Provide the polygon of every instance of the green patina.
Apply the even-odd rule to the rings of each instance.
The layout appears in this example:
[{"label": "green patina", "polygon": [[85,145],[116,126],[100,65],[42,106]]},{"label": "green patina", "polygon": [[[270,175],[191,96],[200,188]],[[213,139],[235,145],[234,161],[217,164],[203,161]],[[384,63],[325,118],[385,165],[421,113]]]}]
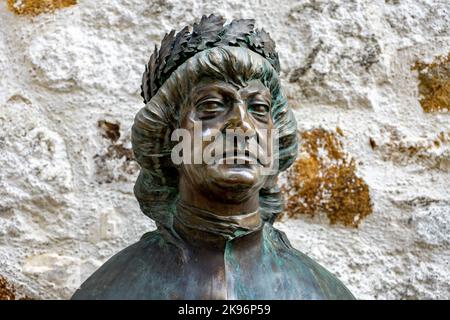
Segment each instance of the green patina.
[{"label": "green patina", "polygon": [[[202,19],[191,34],[185,30],[174,36],[174,31],[164,38],[161,48],[152,55],[144,73],[142,89],[146,105],[136,116],[132,131],[133,150],[141,169],[134,190],[142,211],[156,222],[157,230],[147,233],[136,243],[116,254],[91,276],[74,295],[72,299],[354,299],[352,295],[339,280],[310,258],[293,248],[283,233],[273,227],[273,222],[283,210],[282,195],[276,183],[278,173],[287,169],[295,159],[297,152],[296,120],[283,95],[278,75],[279,67],[274,44],[266,32],[253,30],[253,20],[237,20],[223,27],[224,19],[211,15]],[[222,183],[207,171],[203,171],[206,165],[193,166],[185,163],[176,168],[170,157],[172,143],[168,137],[185,119],[191,120],[185,115],[196,110],[189,100],[199,84],[204,87],[212,82],[218,89],[213,86],[208,87],[207,95],[225,89],[234,94],[232,101],[248,99],[239,92],[253,79],[261,81],[252,88],[260,95],[265,95],[270,115],[264,125],[279,130],[279,150],[271,155],[280,163],[274,176],[258,176],[250,183],[236,185],[236,171],[219,177],[232,178]],[[245,120],[236,121],[234,108],[248,112],[247,103],[233,103],[230,111],[208,123],[224,129],[232,125],[241,125]],[[227,205],[235,210],[222,210]]]}]

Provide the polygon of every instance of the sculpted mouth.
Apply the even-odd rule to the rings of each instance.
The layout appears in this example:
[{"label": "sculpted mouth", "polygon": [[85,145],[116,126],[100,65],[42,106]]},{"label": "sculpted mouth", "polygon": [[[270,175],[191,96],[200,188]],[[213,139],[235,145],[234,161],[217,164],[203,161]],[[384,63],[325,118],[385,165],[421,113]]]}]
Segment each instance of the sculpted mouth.
[{"label": "sculpted mouth", "polygon": [[232,165],[235,167],[247,167],[252,164],[258,164],[262,165],[258,157],[252,153],[248,150],[246,150],[243,152],[240,150],[234,149],[232,150],[228,150],[224,152],[220,158],[216,158],[216,163],[223,164]]}]

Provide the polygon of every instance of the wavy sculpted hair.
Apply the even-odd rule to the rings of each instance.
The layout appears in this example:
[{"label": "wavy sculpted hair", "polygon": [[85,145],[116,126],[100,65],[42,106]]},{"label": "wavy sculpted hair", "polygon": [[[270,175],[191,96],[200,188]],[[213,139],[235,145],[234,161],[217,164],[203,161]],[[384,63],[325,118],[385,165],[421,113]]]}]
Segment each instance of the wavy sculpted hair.
[{"label": "wavy sculpted hair", "polygon": [[283,208],[283,203],[280,191],[276,184],[278,173],[287,169],[297,157],[297,146],[296,123],[292,111],[288,108],[286,100],[281,90],[279,78],[277,72],[265,58],[250,50],[240,47],[223,46],[205,50],[194,55],[175,70],[146,105],[137,113],[132,130],[132,146],[136,158],[141,167],[134,189],[134,193],[144,214],[154,220],[159,228],[171,229],[179,192],[178,187],[179,177],[178,170],[171,160],[171,149],[177,142],[170,141],[172,132],[179,127],[180,117],[186,105],[192,89],[200,80],[206,77],[221,80],[240,85],[254,79],[259,79],[270,91],[272,99],[271,114],[275,128],[279,130],[279,151],[273,156],[278,157],[279,169],[275,176],[269,177],[269,181],[260,191],[260,212],[264,221],[272,223]]}]

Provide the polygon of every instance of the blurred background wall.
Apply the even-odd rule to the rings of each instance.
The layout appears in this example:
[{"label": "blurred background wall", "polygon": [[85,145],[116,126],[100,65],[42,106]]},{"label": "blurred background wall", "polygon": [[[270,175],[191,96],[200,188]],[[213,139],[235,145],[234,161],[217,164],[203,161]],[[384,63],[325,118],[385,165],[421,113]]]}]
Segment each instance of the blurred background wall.
[{"label": "blurred background wall", "polygon": [[393,0],[380,1],[260,0],[215,2],[203,0],[122,0],[108,1],[86,0],[0,0],[0,275],[16,288],[18,297],[26,295],[32,298],[69,298],[79,284],[114,253],[138,240],[143,233],[154,228],[154,224],[141,213],[132,192],[138,169],[131,150],[130,131],[134,115],[144,105],[140,96],[141,74],[153,48],[169,30],[191,24],[205,14],[220,14],[227,18],[256,18],[256,27],[264,27],[276,41],[281,62],[284,90],[298,120],[301,154],[291,171],[281,179],[286,192],[286,213],[275,225],[286,232],[294,247],[311,256],[339,277],[359,299],[450,299],[450,2],[446,0],[423,1]]}]

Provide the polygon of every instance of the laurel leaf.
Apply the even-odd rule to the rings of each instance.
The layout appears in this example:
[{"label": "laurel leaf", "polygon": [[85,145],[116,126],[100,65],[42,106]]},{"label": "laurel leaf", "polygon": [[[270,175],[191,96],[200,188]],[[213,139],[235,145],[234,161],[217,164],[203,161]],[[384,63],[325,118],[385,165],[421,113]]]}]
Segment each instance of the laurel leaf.
[{"label": "laurel leaf", "polygon": [[159,54],[157,62],[158,67],[156,75],[156,79],[158,80],[158,84],[161,85],[167,79],[163,79],[162,74],[167,60],[171,54],[171,53],[175,39],[174,37],[175,31],[176,30],[172,30],[171,32],[165,35],[161,43],[161,47],[159,51]]},{"label": "laurel leaf", "polygon": [[248,37],[249,42],[249,46],[256,52],[262,55],[264,55],[263,46],[263,40],[260,35],[260,30],[255,30],[255,32]]},{"label": "laurel leaf", "polygon": [[251,49],[265,57],[271,63],[275,70],[280,71],[280,67],[278,57],[278,55],[275,50],[275,44],[269,33],[268,33],[263,29],[260,30],[258,28],[252,35],[248,37],[249,45]]},{"label": "laurel leaf", "polygon": [[221,41],[220,39],[220,44],[233,46],[239,44],[239,41],[245,42],[248,36],[250,36],[253,32],[255,21],[254,19],[241,19],[237,20],[233,20],[231,23],[224,27],[223,31],[220,35]]},{"label": "laurel leaf", "polygon": [[275,43],[270,36],[270,34],[268,33],[263,29],[260,30],[259,35],[261,39],[263,50],[268,53],[268,56],[272,56],[273,53],[275,53]]},{"label": "laurel leaf", "polygon": [[258,53],[267,59],[278,72],[280,71],[278,55],[275,50],[275,44],[268,33],[264,29],[258,30],[254,30],[255,19],[244,19],[234,20],[229,24],[224,26],[225,20],[223,17],[212,14],[209,16],[202,16],[200,22],[194,24],[192,33],[189,32],[189,26],[185,26],[174,38],[175,33],[174,29],[163,37],[160,50],[155,45],[155,50],[151,56],[143,75],[141,89],[141,95],[146,103],[152,98],[174,70],[188,59],[197,53],[208,48],[228,45],[244,47]]},{"label": "laurel leaf", "polygon": [[183,58],[183,53],[186,47],[190,37],[189,27],[185,26],[176,36],[174,42],[171,54],[169,58],[168,58],[164,69],[164,73],[167,74],[172,72],[177,66],[177,62]]},{"label": "laurel leaf", "polygon": [[143,76],[141,88],[141,95],[144,99],[144,103],[147,103],[156,92],[157,88],[155,83],[156,67],[156,62],[158,59],[158,47],[155,45],[153,54],[151,56],[148,63],[145,67],[145,70]]},{"label": "laurel leaf", "polygon": [[268,58],[269,62],[273,65],[274,69],[279,73],[281,71],[281,67],[280,65],[278,53],[274,51],[272,55]]},{"label": "laurel leaf", "polygon": [[188,48],[189,52],[196,52],[204,50],[214,43],[219,40],[218,35],[222,29],[225,22],[224,18],[220,16],[215,16],[213,13],[209,16],[203,15],[200,22],[194,24],[193,29],[192,36],[188,44]]}]

